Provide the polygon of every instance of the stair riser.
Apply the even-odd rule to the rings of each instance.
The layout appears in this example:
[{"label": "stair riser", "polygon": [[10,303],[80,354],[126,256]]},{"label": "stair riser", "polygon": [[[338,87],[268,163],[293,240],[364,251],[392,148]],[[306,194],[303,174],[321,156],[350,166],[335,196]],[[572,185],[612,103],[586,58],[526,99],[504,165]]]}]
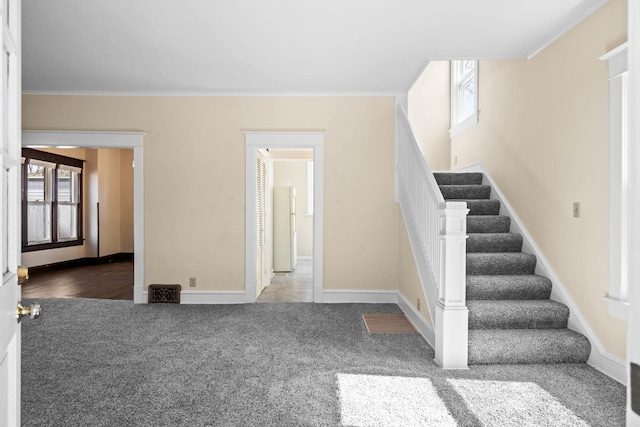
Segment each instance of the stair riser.
[{"label": "stair riser", "polygon": [[521,252],[523,240],[522,235],[516,234],[502,233],[504,234],[469,234],[466,244],[467,253],[481,253],[516,252]]},{"label": "stair riser", "polygon": [[466,279],[466,292],[467,300],[544,300],[550,298],[552,287],[551,281],[544,277],[532,275],[520,276],[480,276],[468,275]]},{"label": "stair riser", "polygon": [[569,315],[569,311],[566,307],[522,308],[517,311],[511,311],[503,310],[496,306],[485,308],[473,307],[470,303],[469,308],[469,329],[562,329],[567,327]]},{"label": "stair riser", "polygon": [[485,254],[467,254],[466,263],[466,271],[467,275],[515,275],[534,274],[536,265],[536,257],[528,254],[491,254],[492,256]]},{"label": "stair riser", "polygon": [[486,338],[486,331],[478,330],[469,330],[469,364],[540,364],[563,363],[587,363],[591,350],[591,344],[587,338],[575,332],[559,330],[550,336],[541,335],[541,336],[528,334],[522,335],[515,334],[504,337],[499,336]]},{"label": "stair riser", "polygon": [[491,192],[491,186],[471,185],[472,186],[463,185],[453,185],[451,186],[441,186],[439,187],[445,200],[456,199],[489,199]]},{"label": "stair riser", "polygon": [[480,216],[473,216],[469,215],[467,218],[467,233],[508,233],[510,230],[510,218],[490,215]]},{"label": "stair riser", "polygon": [[469,211],[468,215],[481,215],[486,216],[490,215],[494,216],[499,214],[500,210],[500,202],[497,200],[459,200],[462,201],[466,201]]}]

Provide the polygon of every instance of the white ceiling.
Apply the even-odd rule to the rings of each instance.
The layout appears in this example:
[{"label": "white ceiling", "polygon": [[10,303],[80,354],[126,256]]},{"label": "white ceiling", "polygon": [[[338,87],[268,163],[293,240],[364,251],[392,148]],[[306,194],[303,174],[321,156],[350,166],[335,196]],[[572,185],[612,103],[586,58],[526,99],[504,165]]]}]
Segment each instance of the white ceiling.
[{"label": "white ceiling", "polygon": [[173,93],[195,94],[244,93],[385,93],[406,92],[429,59],[456,58],[527,58],[601,6],[606,0],[34,0],[23,0],[23,89],[27,92],[80,92],[152,94]]}]

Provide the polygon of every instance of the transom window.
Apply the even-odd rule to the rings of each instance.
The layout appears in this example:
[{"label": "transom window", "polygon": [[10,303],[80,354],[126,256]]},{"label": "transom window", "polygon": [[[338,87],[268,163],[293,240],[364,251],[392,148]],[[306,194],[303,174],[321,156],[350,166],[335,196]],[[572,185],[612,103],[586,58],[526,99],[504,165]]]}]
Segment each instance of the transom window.
[{"label": "transom window", "polygon": [[451,62],[451,123],[450,136],[454,136],[475,124],[478,123],[478,61],[472,60],[457,60]]},{"label": "transom window", "polygon": [[22,251],[24,252],[83,244],[82,227],[82,180],[83,160],[31,149],[23,149],[22,212]]}]

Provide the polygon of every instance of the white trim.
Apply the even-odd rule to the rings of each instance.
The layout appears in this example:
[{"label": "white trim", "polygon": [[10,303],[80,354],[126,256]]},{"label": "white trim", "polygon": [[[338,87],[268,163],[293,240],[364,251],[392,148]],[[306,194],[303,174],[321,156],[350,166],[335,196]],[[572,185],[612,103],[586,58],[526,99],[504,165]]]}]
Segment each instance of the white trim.
[{"label": "white trim", "polygon": [[397,297],[397,303],[405,314],[410,322],[423,337],[431,347],[435,349],[435,333],[432,324],[412,305],[409,302],[401,292],[398,292]]},{"label": "white trim", "polygon": [[298,260],[311,260],[314,258],[311,256],[297,256]]},{"label": "white trim", "polygon": [[534,48],[525,59],[531,59],[556,41],[596,11],[605,4],[609,0],[593,0],[593,5],[578,13],[574,18],[570,20],[568,24],[559,29],[555,36],[544,42],[536,48]]},{"label": "white trim", "polygon": [[395,96],[403,92],[397,91],[365,92],[260,92],[188,92],[130,92],[88,91],[51,91],[29,90],[23,90],[21,95],[41,95],[64,96],[105,96],[160,97],[380,97]]},{"label": "white trim", "polygon": [[477,112],[470,116],[460,123],[450,129],[449,130],[449,134],[450,138],[452,138],[478,123],[479,119],[479,113]]},{"label": "white trim", "polygon": [[147,300],[143,295],[144,289],[144,272],[145,268],[144,247],[144,169],[143,152],[144,132],[82,131],[22,130],[22,147],[32,146],[47,147],[71,146],[85,148],[132,148],[134,153],[134,262],[135,266],[134,273],[134,303],[147,303]]},{"label": "white trim", "polygon": [[313,160],[306,160],[306,184],[307,196],[306,211],[303,216],[313,216],[313,197],[309,197],[309,194],[313,194],[314,189],[313,184],[313,170],[314,164]]},{"label": "white trim", "polygon": [[481,55],[479,56],[431,56],[429,61],[443,61],[466,60],[471,59],[480,61],[481,60],[497,61],[500,60],[522,60],[526,59],[526,55],[503,55],[487,56]]},{"label": "white trim", "polygon": [[587,363],[595,369],[617,381],[623,385],[627,385],[627,369],[625,361],[617,356],[605,351],[597,357],[593,357],[594,353],[591,356]]},{"label": "white trim", "polygon": [[627,320],[628,318],[629,306],[629,302],[617,299],[606,297],[602,298],[607,302],[609,307],[609,312],[608,310],[610,316],[615,317],[622,320]]},{"label": "white trim", "polygon": [[628,42],[617,47],[599,58],[608,62],[609,80],[609,266],[609,276],[608,297],[604,299],[609,305],[609,314],[623,320],[627,320],[628,310],[626,303],[629,283],[627,275],[629,259],[629,212],[628,208],[629,196],[629,170],[634,167],[629,158],[628,131],[627,117],[628,113]]},{"label": "white trim", "polygon": [[256,206],[256,154],[258,149],[275,148],[313,148],[314,172],[314,200],[313,233],[313,301],[317,303],[323,302],[323,261],[324,241],[323,223],[324,219],[323,204],[323,157],[324,131],[303,131],[289,132],[267,131],[251,131],[247,130],[242,132],[245,136],[245,226],[245,280],[246,302],[253,304],[256,300],[256,285],[257,281],[255,263],[257,255]]},{"label": "white trim", "polygon": [[346,289],[331,289],[323,291],[323,302],[326,303],[397,303],[397,291],[393,290],[368,290]]},{"label": "white trim", "polygon": [[42,147],[87,148],[127,148],[142,147],[145,132],[128,132],[106,131],[62,131],[40,130],[24,130],[22,133],[22,147],[38,146]]},{"label": "white trim", "polygon": [[[203,290],[201,291],[185,290],[180,291],[180,304],[244,304],[246,301],[245,291],[213,291]],[[146,301],[148,299],[148,291],[144,291],[142,294]]]},{"label": "white trim", "polygon": [[630,42],[628,61],[630,70],[629,77],[629,104],[628,109],[629,143],[629,162],[635,166],[629,172],[629,229],[630,238],[628,244],[629,262],[625,273],[628,278],[628,283],[635,284],[629,288],[629,299],[630,307],[627,325],[627,375],[628,381],[626,409],[626,423],[627,427],[640,426],[640,412],[638,412],[638,389],[640,385],[636,382],[631,389],[631,364],[640,364],[640,301],[640,245],[640,172],[637,167],[640,163],[640,129],[637,118],[640,113],[640,3],[635,0],[627,0],[628,38]]},{"label": "white trim", "polygon": [[472,165],[458,169],[454,172],[479,172],[484,174],[483,182],[492,186],[491,198],[501,200],[500,215],[505,215],[511,217],[511,227],[510,232],[522,234],[523,238],[523,244],[522,251],[536,255],[537,260],[535,273],[549,278],[553,284],[551,299],[562,303],[568,306],[570,313],[568,328],[579,332],[587,337],[592,345],[592,350],[587,363],[597,369],[625,385],[626,379],[625,375],[620,376],[619,365],[616,357],[607,352],[575,302],[568,293],[564,285],[524,225],[522,221],[488,173],[483,163],[479,162]]},{"label": "white trim", "polygon": [[[625,58],[624,58],[626,63],[627,61],[627,53],[629,46],[629,42],[626,42],[609,51],[603,55],[598,58],[600,60],[604,60],[608,61],[613,58],[617,57],[618,55],[623,54]],[[625,69],[627,68],[626,66]]]}]

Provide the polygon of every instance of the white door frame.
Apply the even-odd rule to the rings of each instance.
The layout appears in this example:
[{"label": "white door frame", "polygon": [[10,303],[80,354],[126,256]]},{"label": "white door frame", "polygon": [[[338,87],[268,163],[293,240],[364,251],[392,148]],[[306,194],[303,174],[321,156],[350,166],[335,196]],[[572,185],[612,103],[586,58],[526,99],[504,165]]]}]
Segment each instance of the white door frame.
[{"label": "white door frame", "polygon": [[[631,372],[631,362],[640,366],[640,342],[638,338],[640,331],[640,197],[640,172],[635,168],[629,168],[629,198],[627,207],[629,214],[628,232],[629,236],[628,255],[630,260],[624,273],[628,275],[629,298],[627,348],[627,426],[640,426],[640,413],[636,412],[639,404],[640,386],[639,372]],[[640,161],[640,127],[635,119],[640,111],[640,6],[636,0],[628,0],[628,23],[629,45],[628,67],[629,71],[629,103],[628,116],[629,142],[628,146],[630,165],[638,165]],[[634,406],[636,411],[632,409],[632,394],[635,398]]]},{"label": "white door frame", "polygon": [[144,202],[143,179],[143,144],[144,132],[87,131],[61,131],[39,130],[23,130],[22,135],[22,146],[36,148],[40,147],[77,148],[85,148],[96,149],[100,148],[133,149],[134,155],[134,283],[134,303],[147,303],[144,293]]},{"label": "white door frame", "polygon": [[293,149],[312,148],[314,161],[314,202],[313,225],[313,301],[321,304],[323,295],[323,154],[324,132],[306,132],[244,131],[245,139],[246,206],[245,253],[245,285],[246,303],[256,303],[256,286],[257,282],[256,271],[257,244],[256,193],[256,172],[257,150],[270,148],[277,149]]}]

